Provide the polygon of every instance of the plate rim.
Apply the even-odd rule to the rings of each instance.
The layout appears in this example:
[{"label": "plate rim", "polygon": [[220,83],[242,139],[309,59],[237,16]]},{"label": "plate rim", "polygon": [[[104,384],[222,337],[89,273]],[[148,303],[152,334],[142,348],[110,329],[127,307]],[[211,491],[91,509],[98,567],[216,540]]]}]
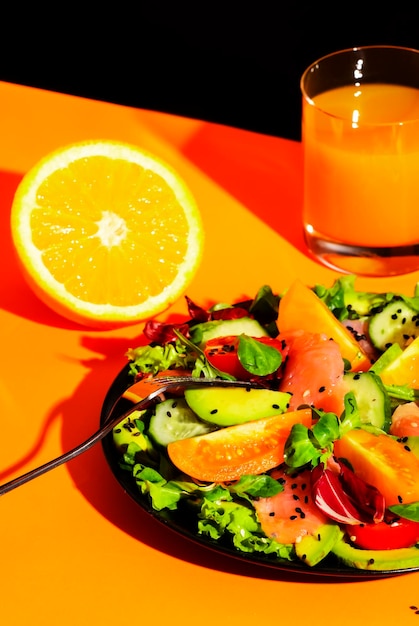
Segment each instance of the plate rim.
[{"label": "plate rim", "polygon": [[[261,553],[246,553],[218,543],[204,536],[200,536],[194,533],[170,519],[170,511],[163,512],[153,509],[149,498],[141,493],[130,474],[119,467],[117,451],[113,443],[112,432],[101,441],[104,457],[114,477],[125,492],[147,514],[167,529],[204,548],[239,561],[276,571],[307,576],[336,577],[340,579],[358,579],[362,580],[393,577],[404,574],[417,572],[419,568],[403,568],[396,570],[365,570],[344,566],[323,566],[319,564],[313,568],[302,563],[278,559],[269,559]],[[129,363],[121,369],[108,388],[103,401],[100,414],[100,427],[106,422],[109,416],[118,410],[118,400],[123,392],[130,384],[129,372],[130,368]]]}]

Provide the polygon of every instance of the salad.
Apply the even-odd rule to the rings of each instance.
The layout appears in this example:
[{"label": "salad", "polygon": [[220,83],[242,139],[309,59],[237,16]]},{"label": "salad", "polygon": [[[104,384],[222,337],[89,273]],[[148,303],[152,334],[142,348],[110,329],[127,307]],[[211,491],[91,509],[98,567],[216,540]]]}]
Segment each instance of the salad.
[{"label": "salad", "polygon": [[172,324],[151,320],[144,326],[144,344],[127,350],[130,384],[124,394],[125,401],[136,403],[149,392],[150,378],[178,375],[252,381],[256,388],[194,388],[163,394],[149,410],[135,411],[112,431],[122,472],[128,472],[141,493],[155,511],[179,513],[197,536],[226,545],[241,555],[256,553],[269,560],[315,568],[330,563],[363,570],[392,571],[419,569],[419,288],[410,296],[393,293],[372,293],[357,291],[354,276],[343,276],[331,286],[308,287],[297,281],[282,294],[275,294],[269,286],[263,286],[254,298],[231,304],[219,303],[207,310],[187,298],[188,318],[183,322]]}]

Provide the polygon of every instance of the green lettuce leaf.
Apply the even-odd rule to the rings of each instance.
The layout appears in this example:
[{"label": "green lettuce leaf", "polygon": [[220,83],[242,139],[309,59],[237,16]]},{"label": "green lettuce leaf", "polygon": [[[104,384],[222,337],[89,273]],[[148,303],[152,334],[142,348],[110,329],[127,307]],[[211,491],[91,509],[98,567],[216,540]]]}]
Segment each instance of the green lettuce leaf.
[{"label": "green lettuce leaf", "polygon": [[237,502],[220,500],[216,501],[211,501],[205,498],[202,505],[198,523],[198,532],[215,540],[225,537],[232,541],[234,547],[243,552],[258,552],[266,554],[274,554],[283,559],[291,560],[294,550],[293,546],[281,544],[265,536],[256,517],[254,510],[246,505],[238,504]]},{"label": "green lettuce leaf", "polygon": [[160,371],[164,371],[170,368],[178,368],[187,369],[194,364],[195,359],[179,341],[175,343],[168,343],[163,346],[159,345],[152,346],[150,345],[142,346],[129,350],[126,355],[130,362],[130,370],[131,374],[141,373],[155,375]]}]

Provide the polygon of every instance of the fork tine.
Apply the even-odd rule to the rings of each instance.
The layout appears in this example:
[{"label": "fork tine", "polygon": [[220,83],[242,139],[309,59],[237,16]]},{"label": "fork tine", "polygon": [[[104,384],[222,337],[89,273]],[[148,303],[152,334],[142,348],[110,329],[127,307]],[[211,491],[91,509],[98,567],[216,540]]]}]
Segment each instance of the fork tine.
[{"label": "fork tine", "polygon": [[[166,377],[151,378],[149,383],[156,384],[157,382],[170,387],[180,386],[185,388],[190,386],[215,387],[217,386],[222,387],[235,387],[258,388],[262,387],[263,385],[255,381],[248,381],[229,379],[196,377],[188,376],[164,376]],[[147,382],[146,378],[143,382]]]}]

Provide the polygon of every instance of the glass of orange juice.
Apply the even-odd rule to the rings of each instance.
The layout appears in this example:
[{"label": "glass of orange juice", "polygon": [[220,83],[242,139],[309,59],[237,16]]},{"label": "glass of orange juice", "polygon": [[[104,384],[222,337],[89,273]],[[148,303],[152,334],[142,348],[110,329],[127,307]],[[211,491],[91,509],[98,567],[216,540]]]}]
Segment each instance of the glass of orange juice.
[{"label": "glass of orange juice", "polygon": [[324,57],[308,67],[301,78],[302,102],[302,138],[304,158],[304,197],[303,216],[305,239],[312,254],[325,264],[340,271],[369,276],[389,276],[419,270],[419,51],[395,46],[368,46],[339,51]]}]

